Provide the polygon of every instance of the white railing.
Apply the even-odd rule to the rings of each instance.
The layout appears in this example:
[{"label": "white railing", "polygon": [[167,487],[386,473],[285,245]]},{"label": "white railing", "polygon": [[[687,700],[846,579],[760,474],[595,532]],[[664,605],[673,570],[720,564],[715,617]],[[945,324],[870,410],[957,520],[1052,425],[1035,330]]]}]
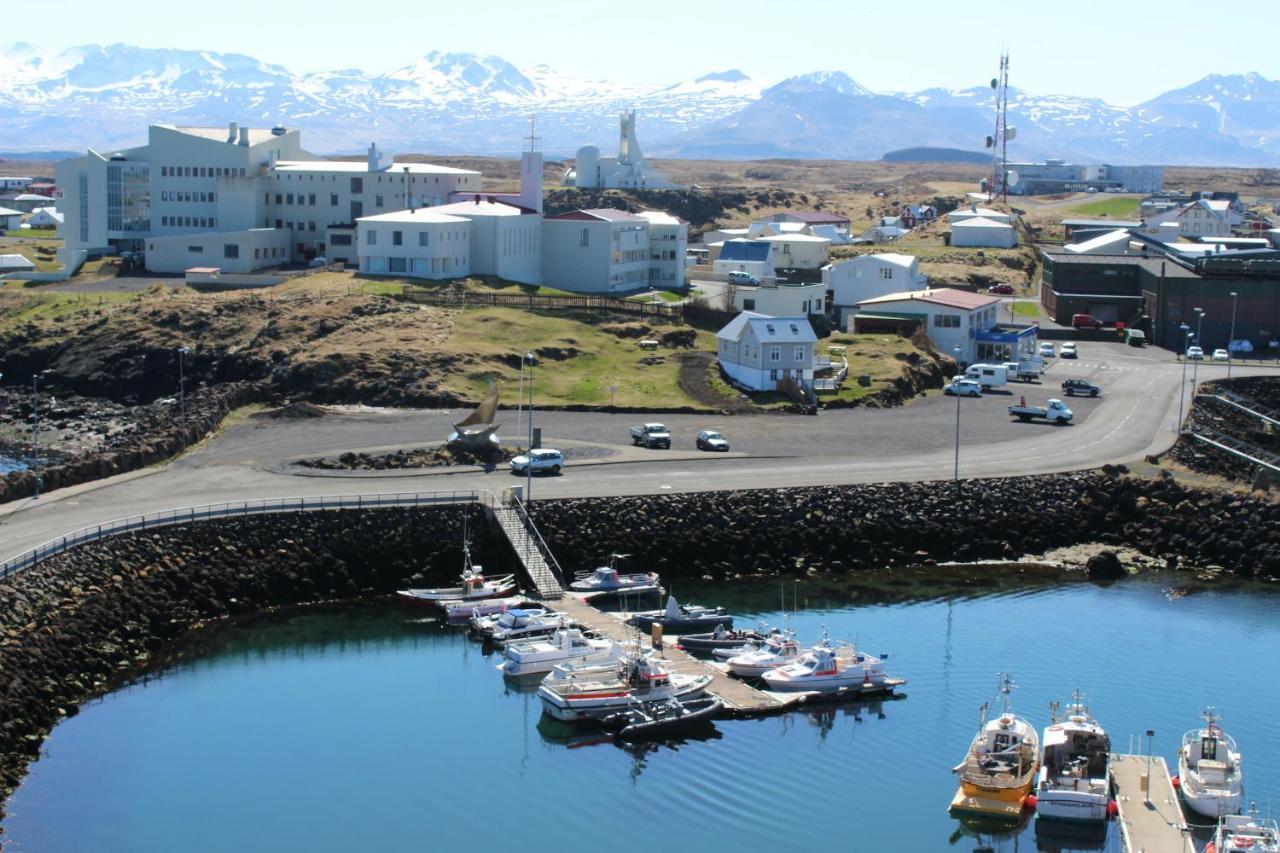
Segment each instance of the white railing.
[{"label": "white railing", "polygon": [[0,563],[0,579],[37,564],[41,561],[76,546],[108,537],[134,531],[210,519],[270,513],[461,503],[477,501],[481,496],[481,492],[473,491],[425,492],[280,498],[222,503],[165,510],[113,520],[72,531]]}]

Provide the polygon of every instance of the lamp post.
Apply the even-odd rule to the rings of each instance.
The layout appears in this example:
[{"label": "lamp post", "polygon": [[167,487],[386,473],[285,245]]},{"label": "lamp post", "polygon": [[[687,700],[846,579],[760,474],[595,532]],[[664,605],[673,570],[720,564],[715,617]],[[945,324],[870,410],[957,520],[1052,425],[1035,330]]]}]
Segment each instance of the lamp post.
[{"label": "lamp post", "polygon": [[1151,740],[1155,734],[1155,730],[1146,730],[1147,744],[1147,778],[1145,803],[1149,805],[1151,802],[1151,764],[1152,766]]},{"label": "lamp post", "polygon": [[520,367],[520,373],[518,403],[517,426],[517,435],[522,434],[523,430],[524,389],[525,371],[525,357],[522,357]]},{"label": "lamp post", "polygon": [[1192,309],[1197,313],[1198,317],[1196,335],[1197,344],[1201,347],[1200,357],[1196,359],[1193,366],[1192,395],[1193,403],[1196,392],[1198,379],[1198,367],[1199,363],[1204,357],[1203,346],[1202,325],[1205,314],[1204,310],[1199,308]]},{"label": "lamp post", "polygon": [[185,394],[184,357],[190,351],[188,346],[184,345],[177,348],[179,375],[181,430],[182,445],[184,452],[187,446],[187,424],[186,419]]},{"label": "lamp post", "polygon": [[[954,467],[953,477],[955,483],[957,498],[960,493],[959,464],[960,442],[960,406],[961,396],[957,388],[955,396],[956,398],[956,421]],[[961,349],[958,344],[954,349],[956,363],[959,367]]]},{"label": "lamp post", "polygon": [[533,464],[532,452],[533,432],[533,371],[534,357],[532,352],[527,352],[525,358],[529,363],[528,377],[528,449],[526,455],[527,462],[526,467],[526,487],[525,498],[526,506],[531,501],[532,470]]},{"label": "lamp post", "polygon": [[39,407],[38,384],[40,377],[48,374],[51,370],[47,369],[33,374],[32,378],[33,398],[33,414],[34,418],[33,435],[33,458],[32,462],[35,467],[35,499],[39,499],[41,484],[39,449]]},{"label": "lamp post", "polygon": [[1233,298],[1232,312],[1232,316],[1227,351],[1228,355],[1227,378],[1230,379],[1231,375],[1233,356],[1233,349],[1237,311],[1238,297],[1238,292],[1232,291],[1229,295]]},{"label": "lamp post", "polygon": [[1179,388],[1179,411],[1176,429],[1179,434],[1181,433],[1183,421],[1183,409],[1185,390],[1186,366],[1188,359],[1186,354],[1189,347],[1189,341],[1194,335],[1190,330],[1188,325],[1184,323],[1179,326],[1184,335],[1184,352],[1182,362],[1182,375]]}]

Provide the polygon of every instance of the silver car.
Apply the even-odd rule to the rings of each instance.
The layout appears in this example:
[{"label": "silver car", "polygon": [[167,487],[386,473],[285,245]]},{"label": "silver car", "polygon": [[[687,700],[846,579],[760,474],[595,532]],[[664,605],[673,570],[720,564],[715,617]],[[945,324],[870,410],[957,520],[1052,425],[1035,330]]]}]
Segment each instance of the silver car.
[{"label": "silver car", "polygon": [[697,448],[701,450],[716,451],[723,451],[727,452],[730,448],[729,442],[724,437],[721,433],[713,430],[703,430],[699,432],[696,440]]},{"label": "silver car", "polygon": [[564,458],[562,452],[556,449],[546,448],[538,448],[510,459],[510,466],[513,473],[523,475],[530,469],[534,473],[547,473],[558,476],[564,464]]}]

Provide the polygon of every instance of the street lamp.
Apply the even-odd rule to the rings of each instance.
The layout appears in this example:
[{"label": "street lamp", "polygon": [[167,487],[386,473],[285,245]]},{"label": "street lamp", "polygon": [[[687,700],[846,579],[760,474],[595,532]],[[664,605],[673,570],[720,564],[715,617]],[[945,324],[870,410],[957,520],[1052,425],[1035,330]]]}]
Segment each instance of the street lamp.
[{"label": "street lamp", "polygon": [[519,392],[518,396],[517,419],[517,435],[522,434],[523,430],[524,396],[525,366],[525,357],[522,356],[520,366]]},{"label": "street lamp", "polygon": [[1198,315],[1196,338],[1198,344],[1201,348],[1200,358],[1197,358],[1193,367],[1192,396],[1193,402],[1196,393],[1198,378],[1198,366],[1200,361],[1204,359],[1202,329],[1202,325],[1205,314],[1204,310],[1200,308],[1193,308],[1194,312]]},{"label": "street lamp", "polygon": [[525,357],[529,364],[528,375],[528,448],[526,456],[527,461],[526,468],[526,481],[525,502],[527,506],[531,499],[531,492],[533,461],[532,455],[533,429],[533,371],[534,357],[532,352],[526,352]]},{"label": "street lamp", "polygon": [[[956,421],[954,467],[953,476],[955,484],[957,497],[960,493],[959,465],[960,443],[960,407],[961,395],[957,387],[955,395],[956,399]],[[958,368],[960,361],[961,347],[958,345],[954,347],[955,360]]]},{"label": "street lamp", "polygon": [[1183,408],[1185,391],[1186,365],[1188,360],[1187,353],[1190,341],[1194,336],[1188,325],[1184,323],[1179,326],[1184,335],[1184,350],[1182,362],[1182,376],[1179,389],[1179,412],[1177,426],[1177,432],[1181,434],[1183,422]]},{"label": "street lamp", "polygon": [[187,446],[187,424],[186,419],[185,396],[184,356],[190,352],[188,345],[184,345],[177,348],[179,372],[180,408],[181,420],[182,445],[184,452]]},{"label": "street lamp", "polygon": [[34,424],[33,429],[33,458],[32,463],[35,468],[35,499],[39,499],[41,484],[39,449],[39,405],[38,386],[39,378],[50,373],[50,368],[32,374]]},{"label": "street lamp", "polygon": [[1227,351],[1228,355],[1228,361],[1227,378],[1230,379],[1231,375],[1233,355],[1233,347],[1234,341],[1238,299],[1238,292],[1232,291],[1229,295],[1233,298],[1232,315]]}]

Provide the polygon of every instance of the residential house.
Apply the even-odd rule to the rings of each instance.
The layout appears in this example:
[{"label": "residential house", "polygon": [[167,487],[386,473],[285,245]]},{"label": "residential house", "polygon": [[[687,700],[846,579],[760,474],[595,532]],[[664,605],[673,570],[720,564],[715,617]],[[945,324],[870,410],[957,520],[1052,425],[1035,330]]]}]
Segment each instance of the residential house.
[{"label": "residential house", "polygon": [[56,200],[52,197],[26,192],[21,193],[9,194],[0,197],[0,203],[7,207],[26,212],[31,212],[40,207],[56,207]]},{"label": "residential house", "polygon": [[918,261],[914,256],[895,253],[878,253],[861,255],[822,267],[822,283],[829,294],[835,325],[846,329],[858,303],[864,300],[891,293],[925,289],[928,285],[928,278],[919,272]]},{"label": "residential house", "polygon": [[981,218],[1009,225],[1013,224],[1011,215],[996,209],[981,207],[973,204],[966,208],[959,208],[948,214],[948,221],[953,224],[963,221]]},{"label": "residential house", "polygon": [[951,221],[950,245],[957,247],[1011,248],[1017,245],[1018,239],[1017,232],[1011,225],[1004,222],[981,217],[977,217]]},{"label": "residential house", "polygon": [[35,209],[27,220],[27,224],[32,228],[56,228],[64,222],[64,215],[51,206]]},{"label": "residential house", "polygon": [[758,286],[734,285],[731,290],[734,310],[754,312],[772,316],[805,316],[824,313],[826,288],[823,283],[795,284],[782,282],[762,284]]},{"label": "residential house", "polygon": [[[983,335],[999,329],[998,318],[999,298],[948,288],[891,293],[860,301],[848,330],[856,332],[893,332],[907,335],[918,329],[923,329],[941,353],[952,356],[959,346],[958,360],[969,364],[977,360],[979,343],[990,343]],[[1024,333],[1029,341],[1016,344],[1014,352],[1034,351],[1035,337],[1034,326],[1031,332]]]},{"label": "residential house", "polygon": [[555,288],[581,293],[622,294],[650,287],[651,263],[648,219],[617,209],[588,209],[545,217],[543,221],[543,240],[542,275],[544,283]]},{"label": "residential house", "polygon": [[1138,233],[1164,240],[1176,239],[1183,236],[1192,237],[1202,236],[1217,237],[1232,237],[1233,227],[1243,224],[1244,215],[1235,208],[1230,200],[1200,198],[1175,207],[1167,206],[1145,219]]},{"label": "residential house", "polygon": [[817,271],[828,262],[830,242],[825,238],[799,233],[785,233],[777,235],[759,237],[760,241],[771,243],[774,247],[773,256],[776,269],[796,269]]},{"label": "residential house", "polygon": [[848,235],[851,222],[849,218],[841,214],[824,211],[788,211],[773,214],[766,216],[763,221],[778,223],[800,223],[811,227],[826,226]]},{"label": "residential house", "polygon": [[900,216],[883,216],[878,219],[876,224],[866,233],[873,241],[879,243],[895,241],[907,233],[910,229],[905,227]]},{"label": "residential house", "polygon": [[0,193],[14,193],[23,191],[36,179],[29,176],[0,176]]},{"label": "residential house", "polygon": [[726,241],[720,246],[719,254],[713,262],[713,273],[724,274],[735,271],[751,274],[763,281],[773,278],[775,274],[775,244],[765,240],[734,239]]},{"label": "residential house", "polygon": [[807,318],[803,316],[772,317],[745,310],[717,332],[717,355],[720,366],[736,385],[752,391],[768,391],[776,389],[778,381],[784,377],[791,378],[803,387],[812,383],[815,366],[815,351],[817,338]]}]

